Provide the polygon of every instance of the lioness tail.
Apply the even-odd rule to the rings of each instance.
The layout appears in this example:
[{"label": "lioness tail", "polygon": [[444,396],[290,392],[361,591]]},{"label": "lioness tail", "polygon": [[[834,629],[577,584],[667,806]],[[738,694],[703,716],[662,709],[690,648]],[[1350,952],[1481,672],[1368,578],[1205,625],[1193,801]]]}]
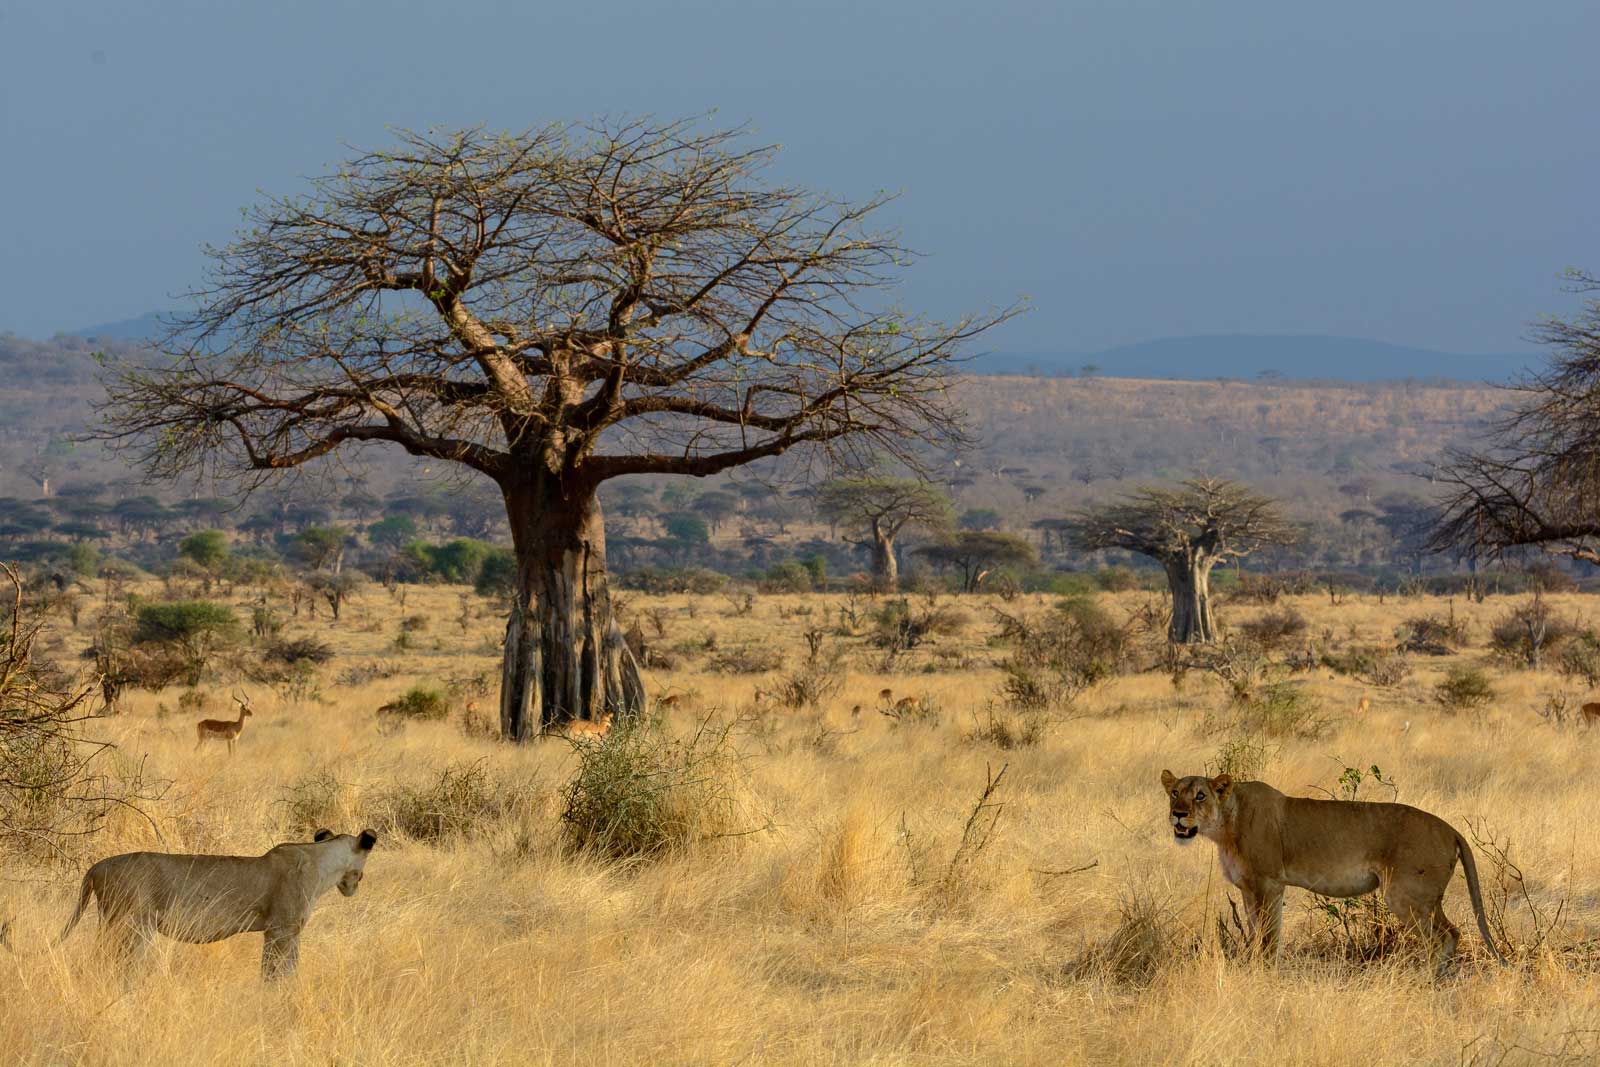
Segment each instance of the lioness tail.
[{"label": "lioness tail", "polygon": [[93,889],[91,878],[93,873],[92,869],[84,875],[81,885],[80,894],[74,911],[52,947],[60,946],[66,939],[78,923],[90,899]]},{"label": "lioness tail", "polygon": [[1472,850],[1466,840],[1457,832],[1455,836],[1458,854],[1462,864],[1466,879],[1470,898],[1481,936],[1491,952],[1501,965],[1508,965],[1507,959],[1503,956],[1490,935],[1477,872]]}]

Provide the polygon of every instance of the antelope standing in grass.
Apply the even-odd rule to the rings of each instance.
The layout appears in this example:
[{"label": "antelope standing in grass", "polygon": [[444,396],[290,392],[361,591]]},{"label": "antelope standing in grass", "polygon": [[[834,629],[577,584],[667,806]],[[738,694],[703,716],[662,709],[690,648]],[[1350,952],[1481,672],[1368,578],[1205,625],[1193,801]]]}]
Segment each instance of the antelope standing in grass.
[{"label": "antelope standing in grass", "polygon": [[1586,725],[1594,725],[1600,721],[1600,702],[1584,703],[1581,708],[1582,717]]},{"label": "antelope standing in grass", "polygon": [[230,756],[234,753],[236,740],[242,732],[245,718],[253,714],[249,706],[249,700],[236,695],[232,698],[239,706],[239,716],[237,720],[202,720],[196,723],[197,751],[208,739],[225,741]]},{"label": "antelope standing in grass", "polygon": [[576,738],[581,737],[599,739],[603,739],[608,733],[613,720],[613,712],[605,711],[598,720],[592,720],[574,719],[565,724],[564,731],[568,737]]}]

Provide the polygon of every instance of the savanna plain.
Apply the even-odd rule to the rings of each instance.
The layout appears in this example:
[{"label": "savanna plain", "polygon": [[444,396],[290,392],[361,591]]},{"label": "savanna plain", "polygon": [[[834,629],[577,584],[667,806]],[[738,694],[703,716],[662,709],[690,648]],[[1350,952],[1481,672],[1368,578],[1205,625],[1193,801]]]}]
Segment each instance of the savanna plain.
[{"label": "savanna plain", "polygon": [[[0,866],[0,906],[17,952],[0,955],[0,1062],[108,1064],[1552,1064],[1600,1062],[1600,846],[1592,788],[1599,737],[1576,709],[1597,696],[1552,662],[1535,671],[1489,651],[1493,623],[1529,598],[1306,596],[1220,607],[1230,634],[1273,612],[1299,614],[1307,626],[1280,647],[1175,671],[1160,651],[1159,596],[1132,591],[1087,598],[1133,642],[1120,669],[1067,683],[1017,665],[1025,633],[1063,615],[1057,596],[627,595],[621,610],[645,645],[653,721],[597,742],[546,736],[518,746],[495,739],[501,605],[446,586],[366,587],[333,619],[294,614],[286,632],[331,644],[334,658],[275,685],[232,675],[224,654],[201,686],[130,691],[86,732],[115,743],[106,767],[160,786],[136,810],[116,809],[97,834],[55,849],[16,847]],[[1493,928],[1513,961],[1501,969],[1483,949],[1458,869],[1444,907],[1464,932],[1457,966],[1437,979],[1371,909],[1288,891],[1282,964],[1273,970],[1242,957],[1231,894],[1210,843],[1175,844],[1159,779],[1162,769],[1260,778],[1293,795],[1403,801],[1438,814],[1475,841]],[[263,986],[256,934],[201,947],[157,941],[130,980],[97,955],[92,914],[62,947],[51,949],[89,862],[132,849],[253,855],[321,826],[381,835],[357,895],[323,897],[305,933],[297,978]],[[70,664],[90,641],[93,621],[51,617],[40,650]],[[255,709],[235,747],[195,744],[195,720],[232,717],[236,693]],[[1409,619],[1447,620],[1454,640],[1430,654],[1392,652]],[[1440,683],[1477,666],[1494,695],[1470,707],[1440,701]],[[417,685],[444,697],[413,716],[380,710]],[[1547,598],[1563,618],[1592,619],[1600,602],[1576,592]],[[232,598],[246,618],[254,594]]]}]

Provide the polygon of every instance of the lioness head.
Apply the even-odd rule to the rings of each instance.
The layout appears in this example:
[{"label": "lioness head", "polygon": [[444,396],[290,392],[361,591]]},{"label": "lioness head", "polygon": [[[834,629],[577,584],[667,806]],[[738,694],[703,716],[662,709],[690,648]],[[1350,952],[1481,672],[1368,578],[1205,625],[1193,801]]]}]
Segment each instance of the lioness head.
[{"label": "lioness head", "polygon": [[364,829],[358,836],[345,834],[336,835],[330,830],[318,828],[313,837],[314,843],[326,843],[335,848],[348,847],[348,856],[339,856],[343,862],[343,869],[336,884],[342,895],[349,897],[354,895],[363,877],[364,865],[377,840],[377,835],[372,829]]},{"label": "lioness head", "polygon": [[1179,779],[1165,769],[1161,776],[1162,785],[1168,794],[1171,821],[1175,838],[1181,843],[1186,843],[1198,835],[1210,836],[1221,829],[1223,820],[1222,804],[1227,798],[1233,784],[1230,775],[1221,774],[1214,778],[1196,775]]}]

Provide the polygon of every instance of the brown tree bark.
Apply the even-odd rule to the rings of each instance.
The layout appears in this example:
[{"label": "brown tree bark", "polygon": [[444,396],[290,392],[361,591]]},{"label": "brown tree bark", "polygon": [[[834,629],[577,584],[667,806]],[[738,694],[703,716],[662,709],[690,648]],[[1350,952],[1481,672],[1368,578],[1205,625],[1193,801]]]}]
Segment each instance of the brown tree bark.
[{"label": "brown tree bark", "polygon": [[1201,555],[1191,553],[1184,556],[1164,561],[1173,603],[1168,635],[1169,642],[1177,644],[1211,643],[1217,638],[1209,593],[1209,576],[1215,562]]},{"label": "brown tree bark", "polygon": [[638,667],[612,612],[605,558],[603,517],[592,485],[562,485],[554,478],[511,482],[505,491],[518,565],[518,589],[508,622],[502,667],[501,710],[502,737],[522,742],[541,730],[574,719],[597,719],[608,711],[623,719],[644,708],[644,690]]},{"label": "brown tree bark", "polygon": [[875,520],[873,524],[872,561],[872,574],[875,585],[882,592],[891,593],[898,590],[898,565],[894,547],[894,530],[886,524]]}]

